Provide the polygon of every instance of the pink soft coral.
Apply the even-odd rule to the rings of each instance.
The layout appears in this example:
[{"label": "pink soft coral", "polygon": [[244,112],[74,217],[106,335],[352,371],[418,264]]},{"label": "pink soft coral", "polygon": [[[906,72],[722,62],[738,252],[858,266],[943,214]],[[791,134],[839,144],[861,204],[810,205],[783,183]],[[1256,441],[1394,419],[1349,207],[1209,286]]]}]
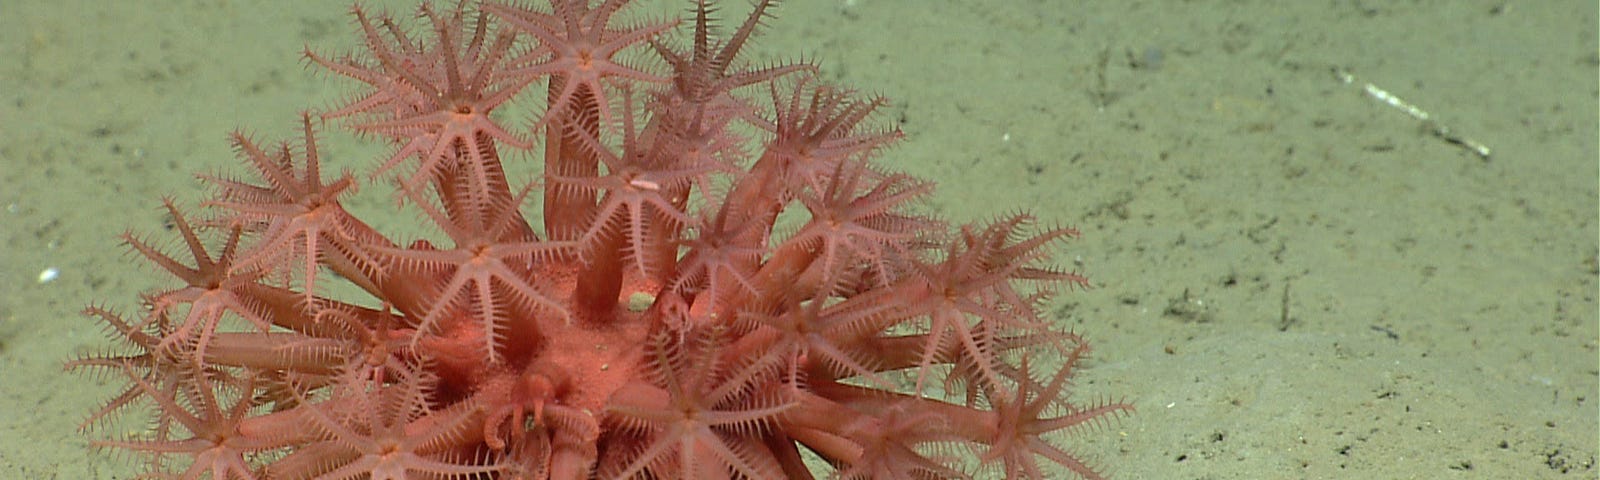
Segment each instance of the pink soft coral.
[{"label": "pink soft coral", "polygon": [[[134,319],[91,306],[129,353],[83,357],[68,366],[113,373],[130,384],[89,418],[88,427],[135,408],[154,412],[154,430],[133,438],[95,442],[143,454],[149,478],[809,478],[830,472],[838,478],[958,478],[983,473],[1038,479],[1068,472],[1090,479],[1101,475],[1047,437],[1132,411],[1126,403],[1069,403],[1069,377],[1088,350],[1082,340],[1039,315],[1038,306],[1057,290],[1086,285],[1084,277],[1043,264],[1053,245],[1078,233],[1068,228],[1035,228],[1026,213],[954,228],[915,210],[933,184],[870,162],[901,133],[864,126],[885,101],[817,83],[808,64],[745,69],[736,58],[776,2],[765,0],[725,40],[713,37],[712,6],[698,2],[686,48],[660,38],[674,22],[619,24],[612,19],[629,1],[551,0],[549,10],[499,3],[420,8],[421,36],[383,14],[353,9],[369,54],[309,59],[367,88],[347,103],[321,116],[389,141],[396,150],[371,176],[401,167],[396,195],[443,233],[435,241],[396,242],[344,209],[340,202],[360,181],[350,174],[324,180],[313,115],[302,118],[303,143],[268,144],[234,136],[252,177],[207,177],[216,188],[205,222],[195,222],[167,202],[193,266],[129,235],[126,241],[185,285],[145,295],[145,309]],[[545,106],[526,134],[499,119],[528,85],[541,85]],[[543,179],[508,179],[501,150],[529,148],[543,143]],[[662,57],[670,72],[631,65],[627,51],[649,49]],[[544,216],[524,216],[524,202],[542,193]],[[333,297],[337,291],[362,291],[364,298]],[[1048,358],[1063,363],[1036,378]],[[808,466],[803,451],[827,462]]]}]

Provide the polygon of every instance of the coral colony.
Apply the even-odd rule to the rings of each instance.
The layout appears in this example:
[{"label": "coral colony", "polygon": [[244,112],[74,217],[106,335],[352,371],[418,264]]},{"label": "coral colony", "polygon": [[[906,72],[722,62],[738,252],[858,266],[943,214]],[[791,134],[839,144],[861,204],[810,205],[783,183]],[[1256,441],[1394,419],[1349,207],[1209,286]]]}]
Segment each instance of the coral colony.
[{"label": "coral colony", "polygon": [[[359,85],[360,91],[336,108],[303,117],[297,142],[263,142],[238,133],[231,139],[250,174],[203,177],[213,190],[198,216],[165,201],[184,252],[171,254],[134,234],[123,237],[133,250],[179,280],[176,288],[146,292],[136,315],[92,305],[86,312],[105,324],[122,348],[68,363],[127,382],[84,426],[103,431],[130,412],[150,413],[146,432],[93,442],[141,459],[146,477],[234,479],[260,478],[683,479],[752,478],[1102,478],[1058,439],[1132,411],[1123,402],[1071,403],[1069,378],[1089,349],[1078,336],[1051,325],[1037,310],[1052,292],[1086,284],[1084,277],[1044,265],[1049,250],[1076,231],[1036,226],[1026,213],[952,227],[914,208],[934,185],[870,161],[902,134],[867,121],[885,102],[820,82],[809,63],[747,66],[738,55],[773,13],[775,0],[758,1],[743,22],[719,26],[716,7],[699,1],[682,21],[617,21],[628,0],[551,0],[546,4],[422,5],[414,20],[353,8],[365,51],[347,56],[306,52],[309,63]],[[343,209],[340,200],[362,182],[392,182],[398,203],[441,233],[433,240],[398,240]],[[394,152],[361,177],[324,173],[317,141],[324,120],[389,143]],[[511,178],[502,160],[541,156],[542,177]],[[334,295],[335,283],[361,295]]]}]

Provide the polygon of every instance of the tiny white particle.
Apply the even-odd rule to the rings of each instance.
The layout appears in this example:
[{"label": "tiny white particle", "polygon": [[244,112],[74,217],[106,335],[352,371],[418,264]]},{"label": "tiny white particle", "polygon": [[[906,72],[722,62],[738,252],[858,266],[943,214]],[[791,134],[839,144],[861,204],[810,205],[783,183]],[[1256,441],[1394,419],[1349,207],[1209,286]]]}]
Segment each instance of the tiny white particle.
[{"label": "tiny white particle", "polygon": [[629,181],[629,185],[640,190],[653,191],[659,191],[660,187],[659,183],[646,180],[635,179]]},{"label": "tiny white particle", "polygon": [[56,279],[59,275],[59,270],[54,267],[49,267],[40,272],[37,278],[37,282],[40,284],[48,283]]},{"label": "tiny white particle", "polygon": [[1002,142],[1009,142],[1011,138],[1011,136],[1008,131],[1002,135],[1001,141],[1002,139]]}]

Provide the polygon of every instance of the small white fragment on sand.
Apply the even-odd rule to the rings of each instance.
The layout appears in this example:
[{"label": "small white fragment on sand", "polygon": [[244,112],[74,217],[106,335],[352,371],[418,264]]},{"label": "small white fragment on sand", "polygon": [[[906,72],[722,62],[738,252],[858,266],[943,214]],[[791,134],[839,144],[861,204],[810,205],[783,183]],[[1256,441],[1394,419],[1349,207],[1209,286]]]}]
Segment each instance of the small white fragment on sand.
[{"label": "small white fragment on sand", "polygon": [[48,283],[58,278],[60,271],[55,267],[48,267],[39,273],[37,279],[37,283],[42,284]]}]

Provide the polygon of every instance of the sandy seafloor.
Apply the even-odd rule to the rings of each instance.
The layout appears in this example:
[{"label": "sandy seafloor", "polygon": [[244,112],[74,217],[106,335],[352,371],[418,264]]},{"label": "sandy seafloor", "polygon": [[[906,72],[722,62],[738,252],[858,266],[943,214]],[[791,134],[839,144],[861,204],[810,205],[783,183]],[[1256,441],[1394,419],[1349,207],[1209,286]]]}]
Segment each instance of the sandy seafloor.
[{"label": "sandy seafloor", "polygon": [[[1597,477],[1597,90],[1596,3],[1589,1],[1282,2],[1278,1],[826,1],[790,1],[751,59],[816,58],[826,78],[893,98],[881,122],[899,122],[909,137],[881,162],[936,180],[941,186],[929,207],[953,221],[977,220],[1023,208],[1084,233],[1062,249],[1059,262],[1091,274],[1096,288],[1060,296],[1049,311],[1096,344],[1094,364],[1075,378],[1077,399],[1124,397],[1138,406],[1137,415],[1059,440],[1122,479],[1348,478],[1576,479]],[[61,361],[106,346],[98,325],[75,312],[92,301],[132,310],[138,292],[171,282],[126,253],[115,236],[127,229],[161,233],[163,194],[192,207],[203,194],[193,172],[240,172],[224,136],[238,126],[271,140],[295,134],[296,110],[328,105],[353,85],[302,69],[300,47],[339,52],[355,40],[341,2],[7,0],[0,4],[0,346],[0,479],[129,478],[121,458],[91,451],[75,426],[116,384],[61,372]],[[1433,115],[1440,125],[1493,149],[1488,160],[1430,133],[1418,120],[1363,93],[1367,82]],[[324,135],[325,155],[336,168],[368,168],[383,149],[340,132]],[[388,188],[374,183],[357,209],[383,212]],[[410,213],[367,216],[379,224],[415,225]],[[60,275],[42,284],[39,273],[54,268]]]}]

